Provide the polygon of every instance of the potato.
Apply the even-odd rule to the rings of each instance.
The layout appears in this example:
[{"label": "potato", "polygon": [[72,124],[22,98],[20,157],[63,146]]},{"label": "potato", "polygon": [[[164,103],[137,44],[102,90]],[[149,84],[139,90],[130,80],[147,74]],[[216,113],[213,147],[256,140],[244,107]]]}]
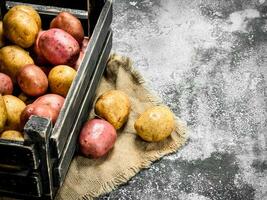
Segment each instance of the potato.
[{"label": "potato", "polygon": [[4,95],[8,94],[12,94],[13,90],[13,84],[11,78],[7,75],[3,73],[0,72],[0,94]]},{"label": "potato", "polygon": [[105,119],[114,126],[116,130],[120,129],[127,120],[130,112],[131,107],[129,98],[124,92],[117,90],[111,90],[102,94],[97,100],[95,106],[95,110],[96,114]]},{"label": "potato", "polygon": [[1,133],[4,129],[7,119],[7,112],[5,103],[2,95],[0,93],[0,114],[1,112],[0,117],[0,131]]},{"label": "potato", "polygon": [[161,141],[168,137],[173,131],[175,127],[175,123],[174,116],[170,109],[164,106],[156,106],[146,110],[145,112],[141,114],[135,122],[134,127],[137,132],[138,135],[144,140],[150,142],[156,142]]},{"label": "potato", "polygon": [[45,95],[44,95],[40,97],[33,102],[35,104],[43,105],[47,105],[55,111],[57,112],[57,117],[63,105],[65,100],[66,99],[61,96],[56,94],[47,94]]},{"label": "potato", "polygon": [[30,15],[23,11],[19,10],[14,10],[16,11],[9,10],[3,19],[3,24],[4,34],[11,42],[20,46],[23,48],[27,48],[33,45],[36,39],[39,29],[37,24],[35,21]]},{"label": "potato", "polygon": [[32,7],[27,5],[17,5],[13,7],[8,11],[11,12],[22,11],[26,13],[33,18],[37,25],[38,29],[39,30],[40,30],[42,25],[40,16],[36,10]]},{"label": "potato", "polygon": [[74,65],[77,59],[78,59],[80,48],[78,43],[71,35],[64,31],[60,29],[56,28],[53,28],[48,30],[41,34],[38,44],[42,54],[51,64],[56,65],[70,65],[70,66]]},{"label": "potato", "polygon": [[17,73],[21,67],[22,68],[25,65],[29,64],[33,64],[34,62],[31,57],[30,57],[28,52],[16,45],[9,45],[11,46],[6,46],[0,49],[0,71],[10,76],[14,84],[16,81],[16,77]]},{"label": "potato", "polygon": [[75,64],[74,69],[77,71],[83,59],[85,52],[86,49],[88,45],[89,41],[89,40],[88,38],[84,38],[84,40],[83,40],[79,55],[79,56]]},{"label": "potato", "polygon": [[97,158],[101,157],[105,155],[111,150],[115,143],[117,136],[116,130],[114,128],[111,124],[104,120],[100,119],[94,119],[88,121],[84,124],[79,136],[80,151],[81,151],[83,155],[92,157],[93,158]]},{"label": "potato", "polygon": [[57,116],[57,112],[54,110],[49,106],[44,104],[39,104],[34,103],[27,105],[21,114],[20,118],[21,124],[22,128],[23,127],[30,117],[32,115],[34,115],[50,119],[54,125],[55,121],[56,123]]},{"label": "potato", "polygon": [[56,94],[46,94],[36,99],[33,103],[28,105],[24,110],[21,115],[21,123],[23,127],[31,115],[36,115],[42,117],[50,118],[53,124],[54,123],[55,123],[57,119],[64,102],[65,99],[61,96]]},{"label": "potato", "polygon": [[43,65],[47,65],[48,63],[48,62],[43,55],[39,47],[39,40],[42,33],[44,33],[44,31],[39,31],[38,35],[37,36],[36,40],[33,46],[33,58],[35,62],[35,64],[42,66]]},{"label": "potato", "polygon": [[49,85],[50,88],[52,93],[58,94],[64,97],[66,97],[66,96],[71,85],[76,75],[76,71],[72,68],[66,65],[59,65],[52,68],[52,69],[49,73],[48,77]]},{"label": "potato", "polygon": [[0,48],[2,48],[5,44],[5,40],[3,30],[3,24],[1,20],[0,22]]},{"label": "potato", "polygon": [[84,36],[84,32],[83,27],[79,19],[75,16],[67,12],[61,12],[52,20],[50,24],[50,28],[57,28],[61,29],[65,31],[74,37],[81,46]]},{"label": "potato", "polygon": [[17,75],[17,80],[18,84],[23,92],[27,95],[32,96],[38,96],[42,95],[47,91],[48,85],[48,81],[47,77],[43,71],[38,66],[31,64],[27,65],[26,65],[20,69]]},{"label": "potato", "polygon": [[11,140],[20,141],[24,141],[24,137],[22,133],[18,131],[14,130],[7,130],[5,131],[1,134],[0,139]]},{"label": "potato", "polygon": [[7,120],[5,126],[5,130],[21,130],[22,127],[20,125],[20,116],[22,112],[26,106],[24,102],[18,98],[14,96],[10,95],[5,95],[3,96],[6,107],[7,113]]}]

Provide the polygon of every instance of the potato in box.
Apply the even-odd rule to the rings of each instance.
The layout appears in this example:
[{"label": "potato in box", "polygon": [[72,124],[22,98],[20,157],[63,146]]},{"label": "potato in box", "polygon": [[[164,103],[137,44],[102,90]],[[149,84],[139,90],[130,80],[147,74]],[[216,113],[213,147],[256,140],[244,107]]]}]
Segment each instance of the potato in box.
[{"label": "potato in box", "polygon": [[23,48],[27,48],[33,45],[36,39],[39,29],[38,25],[35,20],[37,20],[35,18],[31,16],[28,12],[26,12],[21,9],[16,9],[16,7],[14,7],[8,11],[5,15],[3,19],[3,23],[4,35],[13,43],[22,47]]},{"label": "potato in box", "polygon": [[16,81],[16,77],[19,70],[24,66],[28,64],[34,64],[34,62],[32,58],[30,57],[29,53],[20,47],[16,45],[8,45],[10,46],[6,46],[0,49],[0,72],[2,72],[10,76],[14,84]]},{"label": "potato in box", "polygon": [[22,112],[26,106],[24,102],[18,98],[12,95],[4,95],[3,98],[6,106],[7,114],[7,119],[4,130],[21,130],[22,128],[20,125],[20,116]]}]

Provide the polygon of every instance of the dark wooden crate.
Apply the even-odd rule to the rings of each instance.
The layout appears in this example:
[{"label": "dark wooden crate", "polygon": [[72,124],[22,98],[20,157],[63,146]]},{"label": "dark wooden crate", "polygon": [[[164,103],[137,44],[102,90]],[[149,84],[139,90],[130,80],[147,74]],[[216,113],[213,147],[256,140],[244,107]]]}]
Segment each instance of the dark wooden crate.
[{"label": "dark wooden crate", "polygon": [[55,0],[57,1],[48,0],[42,1],[33,0],[7,1],[0,0],[1,14],[4,15],[9,8],[17,4],[31,4],[41,15],[44,28],[47,28],[51,19],[59,12],[65,10],[70,12],[78,17],[82,22],[87,36],[90,36],[90,41],[85,51],[85,55],[70,89],[56,123],[53,128],[50,120],[36,116],[32,116],[26,124],[24,128],[25,141],[23,142],[0,140],[0,151],[2,156],[0,158],[0,196],[5,196],[26,199],[53,199],[58,189],[63,183],[76,148],[77,138],[82,125],[88,117],[88,113],[92,105],[96,89],[103,73],[112,45],[112,33],[110,26],[112,19],[112,2],[109,0],[90,0],[90,5],[88,6],[89,1],[79,0],[72,2]]}]

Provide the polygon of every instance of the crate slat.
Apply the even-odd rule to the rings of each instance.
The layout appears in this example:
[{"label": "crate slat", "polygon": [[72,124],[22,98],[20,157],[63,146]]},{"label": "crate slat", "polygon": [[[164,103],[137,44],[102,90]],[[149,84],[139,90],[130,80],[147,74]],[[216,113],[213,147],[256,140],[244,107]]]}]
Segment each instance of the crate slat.
[{"label": "crate slat", "polygon": [[19,198],[29,199],[32,197],[41,197],[42,193],[42,187],[41,180],[39,174],[30,174],[26,176],[22,173],[10,173],[0,172],[0,191],[1,195],[14,197]]},{"label": "crate slat", "polygon": [[54,195],[54,189],[52,171],[52,167],[53,163],[51,157],[49,138],[50,138],[52,131],[52,124],[50,120],[48,119],[33,115],[29,118],[29,119],[25,125],[24,130],[25,134],[27,134],[29,142],[34,141],[37,150],[41,161],[40,164],[40,174],[42,181],[43,194],[47,196],[52,198]]},{"label": "crate slat", "polygon": [[87,1],[85,0],[66,1],[64,1],[66,0],[12,0],[12,2],[15,2],[27,4],[32,4],[48,6],[54,6],[64,8],[70,8],[80,10],[87,10]]},{"label": "crate slat", "polygon": [[0,140],[0,150],[1,154],[0,159],[0,167],[3,168],[6,166],[10,165],[10,167],[18,167],[21,169],[37,169],[39,166],[40,161],[36,153],[35,144],[28,146],[23,145],[23,142],[19,142],[4,140]]}]

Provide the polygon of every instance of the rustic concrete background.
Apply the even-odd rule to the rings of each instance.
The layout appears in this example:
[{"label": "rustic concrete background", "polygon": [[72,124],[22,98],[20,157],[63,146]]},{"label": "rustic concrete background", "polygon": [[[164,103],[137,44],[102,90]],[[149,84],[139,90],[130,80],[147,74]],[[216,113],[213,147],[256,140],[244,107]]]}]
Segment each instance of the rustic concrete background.
[{"label": "rustic concrete background", "polygon": [[114,17],[113,21],[114,39],[113,51],[131,57],[150,85],[164,101],[189,127],[189,139],[187,144],[175,154],[165,157],[152,165],[150,169],[143,170],[126,184],[100,199],[134,199],[151,200],[155,199],[202,200],[267,200],[267,151],[266,147],[267,137],[267,26],[267,20],[263,19],[259,11],[264,9],[265,4],[264,0],[229,0],[225,1],[213,0],[114,0]]}]

